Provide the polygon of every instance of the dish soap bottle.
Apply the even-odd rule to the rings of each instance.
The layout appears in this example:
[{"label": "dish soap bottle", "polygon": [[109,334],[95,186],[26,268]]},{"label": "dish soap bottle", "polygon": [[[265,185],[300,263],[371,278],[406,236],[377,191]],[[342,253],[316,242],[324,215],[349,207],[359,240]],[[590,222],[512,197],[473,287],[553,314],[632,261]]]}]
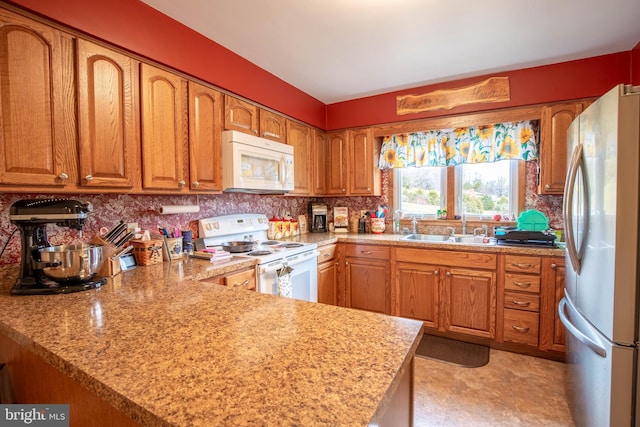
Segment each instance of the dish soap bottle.
[{"label": "dish soap bottle", "polygon": [[397,210],[394,212],[393,219],[393,233],[396,234],[400,234],[401,229],[400,228],[401,211]]}]

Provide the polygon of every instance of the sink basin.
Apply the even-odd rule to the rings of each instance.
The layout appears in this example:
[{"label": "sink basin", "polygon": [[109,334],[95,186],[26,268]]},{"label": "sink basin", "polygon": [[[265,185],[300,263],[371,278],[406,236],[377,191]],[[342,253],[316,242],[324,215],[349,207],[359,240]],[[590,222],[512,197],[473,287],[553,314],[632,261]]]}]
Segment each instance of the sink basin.
[{"label": "sink basin", "polygon": [[461,236],[440,235],[424,234],[410,234],[402,238],[402,240],[413,241],[438,242],[460,243],[469,244],[478,243],[476,244],[481,244],[483,240],[477,241],[475,237],[467,235]]},{"label": "sink basin", "polygon": [[418,234],[410,234],[402,238],[402,240],[419,241],[444,242],[448,240],[451,237],[447,235]]}]

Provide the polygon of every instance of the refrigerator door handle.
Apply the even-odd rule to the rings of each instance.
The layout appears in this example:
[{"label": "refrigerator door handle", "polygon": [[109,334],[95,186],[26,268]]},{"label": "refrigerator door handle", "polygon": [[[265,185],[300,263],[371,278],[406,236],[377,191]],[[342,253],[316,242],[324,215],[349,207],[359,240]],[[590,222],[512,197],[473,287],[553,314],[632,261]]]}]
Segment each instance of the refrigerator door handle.
[{"label": "refrigerator door handle", "polygon": [[582,215],[582,236],[586,236],[588,228],[588,192],[583,154],[583,146],[580,144],[575,147],[573,152],[565,185],[565,196],[563,200],[563,221],[565,225],[567,253],[573,269],[576,273],[580,273],[581,267],[581,262],[584,250],[584,238],[579,248],[577,247],[576,236],[571,219],[573,218],[573,200],[576,181],[580,171],[583,183],[582,188],[584,201],[582,205],[583,210]]},{"label": "refrigerator door handle", "polygon": [[568,332],[598,355],[604,358],[607,357],[606,349],[583,333],[574,325],[570,322],[565,312],[565,307],[567,307],[571,310],[577,313],[576,309],[568,299],[565,297],[559,302],[558,309],[558,313],[561,321],[566,328]]}]

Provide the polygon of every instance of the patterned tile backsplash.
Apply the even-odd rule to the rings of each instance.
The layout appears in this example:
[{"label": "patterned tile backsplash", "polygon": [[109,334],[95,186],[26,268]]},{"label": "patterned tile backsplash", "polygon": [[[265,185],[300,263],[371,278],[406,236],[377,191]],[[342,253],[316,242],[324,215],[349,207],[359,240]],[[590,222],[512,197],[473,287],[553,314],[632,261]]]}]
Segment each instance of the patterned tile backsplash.
[{"label": "patterned tile backsplash", "polygon": [[[275,195],[256,195],[236,193],[225,193],[218,195],[149,195],[103,194],[97,195],[67,194],[61,195],[0,193],[0,248],[4,247],[9,237],[12,237],[0,259],[0,265],[19,262],[20,254],[20,240],[19,231],[12,235],[15,227],[9,220],[9,208],[17,200],[31,198],[70,198],[93,203],[94,211],[90,214],[81,237],[77,231],[50,225],[48,229],[49,242],[56,245],[89,240],[98,233],[101,227],[111,228],[121,219],[127,222],[136,222],[143,229],[156,233],[159,227],[165,227],[170,230],[177,228],[197,230],[197,220],[206,217],[240,213],[263,213],[270,217],[288,212],[295,218],[299,215],[307,213],[309,202],[320,200],[316,198]],[[527,166],[527,182],[526,209],[539,209],[549,216],[551,227],[561,228],[561,196],[537,196],[535,183],[536,171],[535,162],[530,162]],[[350,212],[362,210],[372,210],[379,204],[390,204],[388,172],[383,171],[383,194],[379,197],[345,197],[320,199],[328,205],[330,220],[333,206],[347,206]],[[164,215],[159,213],[160,206],[171,205],[194,205],[200,205],[200,212],[196,213]]]}]

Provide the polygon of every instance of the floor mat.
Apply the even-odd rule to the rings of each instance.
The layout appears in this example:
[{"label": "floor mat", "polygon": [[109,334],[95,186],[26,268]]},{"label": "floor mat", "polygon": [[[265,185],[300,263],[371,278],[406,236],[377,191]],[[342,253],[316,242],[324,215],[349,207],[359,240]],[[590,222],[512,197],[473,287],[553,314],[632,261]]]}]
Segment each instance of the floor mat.
[{"label": "floor mat", "polygon": [[422,339],[416,351],[416,356],[437,360],[463,367],[467,367],[471,368],[485,366],[489,361],[489,347],[487,346],[469,343],[431,335],[424,334]]}]

